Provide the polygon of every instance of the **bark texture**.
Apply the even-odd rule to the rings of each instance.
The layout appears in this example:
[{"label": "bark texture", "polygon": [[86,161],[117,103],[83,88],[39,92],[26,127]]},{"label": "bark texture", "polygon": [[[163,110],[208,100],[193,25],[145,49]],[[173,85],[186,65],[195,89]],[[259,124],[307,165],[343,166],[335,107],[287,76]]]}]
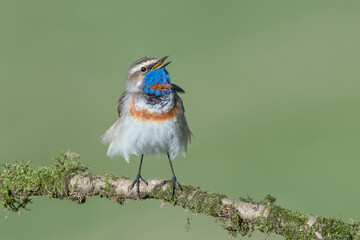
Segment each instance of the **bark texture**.
[{"label": "bark texture", "polygon": [[222,222],[222,226],[231,236],[244,235],[251,235],[253,231],[257,230],[268,234],[272,233],[284,236],[287,239],[360,239],[360,222],[348,223],[340,220],[310,215],[306,215],[296,211],[285,209],[276,204],[274,198],[270,196],[259,202],[252,201],[248,199],[238,200],[232,200],[221,194],[204,192],[198,188],[187,185],[183,185],[183,191],[176,191],[175,196],[171,198],[171,188],[169,184],[161,185],[162,179],[156,179],[148,180],[148,185],[141,183],[140,189],[141,193],[138,197],[135,189],[128,189],[133,180],[109,174],[99,175],[92,174],[88,167],[81,164],[78,155],[68,152],[55,159],[51,167],[42,167],[36,170],[31,168],[27,163],[2,164],[0,175],[0,205],[6,209],[19,212],[21,209],[25,209],[31,201],[31,196],[46,196],[52,198],[69,199],[83,204],[87,197],[99,196],[105,197],[114,202],[122,204],[129,199],[133,200],[158,199],[184,208],[194,212],[208,215],[214,217]]}]

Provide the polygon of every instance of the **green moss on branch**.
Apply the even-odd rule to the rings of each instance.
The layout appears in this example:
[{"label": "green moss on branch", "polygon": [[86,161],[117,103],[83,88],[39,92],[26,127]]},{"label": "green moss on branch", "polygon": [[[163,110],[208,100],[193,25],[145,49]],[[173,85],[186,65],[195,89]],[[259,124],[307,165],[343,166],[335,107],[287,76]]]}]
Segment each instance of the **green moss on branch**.
[{"label": "green moss on branch", "polygon": [[0,178],[1,182],[0,193],[0,205],[6,209],[10,209],[16,211],[26,207],[31,201],[30,197],[39,195],[46,196],[53,198],[70,198],[69,181],[71,178],[80,172],[84,172],[88,170],[88,168],[80,163],[79,159],[79,155],[70,152],[61,154],[61,156],[54,159],[55,160],[50,167],[42,167],[37,170],[31,169],[28,163],[20,162],[13,164],[1,164],[1,171]]},{"label": "green moss on branch", "polygon": [[79,155],[68,152],[55,159],[50,167],[42,167],[36,170],[32,169],[27,163],[19,162],[12,164],[1,164],[0,177],[0,205],[8,210],[17,211],[27,208],[32,196],[46,196],[52,198],[69,199],[83,204],[87,197],[94,196],[105,197],[122,205],[128,199],[137,200],[151,198],[157,199],[177,205],[196,213],[206,214],[220,220],[225,228],[231,236],[244,235],[251,235],[255,229],[267,234],[278,234],[290,239],[360,239],[360,222],[348,223],[340,220],[306,215],[280,207],[272,196],[268,195],[264,200],[257,202],[248,197],[239,201],[232,200],[221,194],[204,192],[197,188],[187,185],[183,185],[183,191],[176,191],[174,197],[170,198],[171,188],[167,185],[161,185],[162,179],[149,180],[149,186],[141,185],[141,196],[137,196],[135,190],[127,189],[132,180],[112,174],[96,175],[92,174],[87,167],[81,164],[79,160]]}]

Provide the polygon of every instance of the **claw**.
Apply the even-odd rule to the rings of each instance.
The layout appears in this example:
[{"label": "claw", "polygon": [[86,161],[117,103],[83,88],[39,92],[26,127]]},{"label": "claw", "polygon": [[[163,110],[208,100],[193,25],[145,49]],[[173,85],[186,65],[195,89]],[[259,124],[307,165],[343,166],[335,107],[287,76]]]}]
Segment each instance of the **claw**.
[{"label": "claw", "polygon": [[174,177],[170,180],[164,180],[161,184],[163,185],[167,183],[172,183],[172,186],[171,197],[174,197],[175,189],[175,185],[182,191],[183,189],[179,183],[178,184],[176,176],[172,176]]},{"label": "claw", "polygon": [[136,192],[139,197],[140,194],[139,188],[140,186],[140,181],[144,182],[147,186],[148,184],[148,182],[142,178],[140,174],[138,174],[136,178],[132,183],[129,188],[130,188],[131,191],[135,185],[136,183]]}]

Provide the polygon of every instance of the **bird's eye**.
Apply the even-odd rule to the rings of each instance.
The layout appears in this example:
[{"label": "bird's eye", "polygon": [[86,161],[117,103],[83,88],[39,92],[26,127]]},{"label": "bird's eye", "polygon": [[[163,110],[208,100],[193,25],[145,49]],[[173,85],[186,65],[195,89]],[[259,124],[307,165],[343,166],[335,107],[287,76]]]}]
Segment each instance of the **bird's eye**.
[{"label": "bird's eye", "polygon": [[141,72],[146,72],[147,70],[147,68],[145,67],[141,67],[140,71],[141,69]]}]

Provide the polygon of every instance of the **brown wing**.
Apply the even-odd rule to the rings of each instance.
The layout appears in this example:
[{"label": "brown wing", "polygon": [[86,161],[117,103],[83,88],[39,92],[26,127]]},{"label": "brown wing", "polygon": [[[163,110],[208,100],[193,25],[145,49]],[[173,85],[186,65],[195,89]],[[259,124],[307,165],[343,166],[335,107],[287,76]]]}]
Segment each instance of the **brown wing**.
[{"label": "brown wing", "polygon": [[119,118],[120,117],[122,116],[122,111],[125,100],[127,95],[125,91],[121,96],[118,101],[118,105],[117,110]]}]

